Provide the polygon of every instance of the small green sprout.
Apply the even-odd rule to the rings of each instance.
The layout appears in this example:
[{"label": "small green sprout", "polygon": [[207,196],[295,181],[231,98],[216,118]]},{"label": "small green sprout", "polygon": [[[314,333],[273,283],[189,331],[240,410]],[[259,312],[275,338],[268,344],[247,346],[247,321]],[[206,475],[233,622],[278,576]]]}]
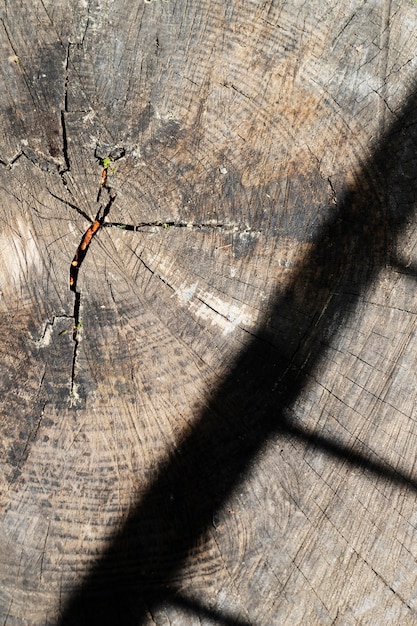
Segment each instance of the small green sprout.
[{"label": "small green sprout", "polygon": [[106,157],[102,159],[102,161],[103,169],[111,174],[113,174],[116,170],[118,168],[114,167],[110,168],[110,165],[114,162],[112,158],[110,157]]},{"label": "small green sprout", "polygon": [[[72,331],[73,332],[82,328],[83,324],[81,321],[78,321],[77,324],[74,324]],[[64,329],[59,332],[59,336],[61,336],[65,335],[71,331],[67,329]]]}]

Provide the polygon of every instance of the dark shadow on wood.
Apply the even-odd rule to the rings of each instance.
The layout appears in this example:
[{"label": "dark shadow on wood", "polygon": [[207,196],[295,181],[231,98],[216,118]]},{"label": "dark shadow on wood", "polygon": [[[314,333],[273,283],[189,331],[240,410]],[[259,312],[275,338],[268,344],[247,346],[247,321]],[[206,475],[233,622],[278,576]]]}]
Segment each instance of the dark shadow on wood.
[{"label": "dark shadow on wood", "polygon": [[390,260],[390,267],[399,274],[412,277],[417,279],[417,265],[414,263],[406,264],[396,259]]},{"label": "dark shadow on wood", "polygon": [[[64,609],[59,625],[96,626],[137,625],[145,623],[147,612],[169,603],[180,576],[179,570],[186,556],[204,532],[212,526],[213,517],[245,475],[270,436],[301,440],[332,456],[417,492],[417,478],[394,469],[380,457],[376,458],[360,450],[344,446],[318,433],[310,432],[292,417],[290,409],[303,389],[306,376],[323,356],[325,347],[354,311],[360,295],[390,258],[395,237],[412,217],[417,196],[417,92],[411,95],[402,113],[383,138],[371,161],[364,164],[353,188],[347,189],[336,207],[334,218],[326,224],[318,236],[313,251],[288,289],[278,294],[273,309],[231,372],[196,423],[193,433],[185,440],[160,469],[158,476],[113,541],[111,546],[88,575],[83,585]],[[234,623],[246,623],[243,610]],[[221,623],[218,613],[213,612],[213,619]]]}]

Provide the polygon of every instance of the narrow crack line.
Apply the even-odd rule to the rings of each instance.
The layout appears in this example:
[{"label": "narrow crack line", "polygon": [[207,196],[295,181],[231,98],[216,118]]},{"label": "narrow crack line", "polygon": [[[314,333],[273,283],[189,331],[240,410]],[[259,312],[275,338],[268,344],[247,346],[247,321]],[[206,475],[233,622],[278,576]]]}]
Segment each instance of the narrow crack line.
[{"label": "narrow crack line", "polygon": [[269,342],[266,338],[261,335],[254,332],[242,326],[238,323],[236,323],[236,318],[223,313],[218,310],[212,306],[206,301],[197,295],[196,299],[217,315],[218,315],[224,319],[229,323],[235,325],[235,328],[237,328],[251,336],[267,344],[268,345],[273,346],[273,344]]},{"label": "narrow crack line", "polygon": [[131,224],[119,222],[109,222],[103,223],[103,227],[114,227],[121,230],[134,231],[140,231],[140,229],[148,227],[156,227],[163,228],[167,230],[171,228],[177,228],[193,230],[200,230],[205,229],[213,231],[217,230],[228,233],[243,234],[248,233],[259,234],[263,234],[261,230],[253,230],[249,228],[241,229],[235,224],[221,223],[215,223],[215,224],[207,222],[195,223],[180,221],[167,220],[165,221],[158,220],[154,221],[142,222],[138,224]]},{"label": "narrow crack line", "polygon": [[7,161],[0,158],[0,165],[9,169],[11,169],[14,165],[21,157],[25,157],[31,164],[45,172],[45,171],[50,172],[52,169],[56,169],[56,160],[52,157],[48,157],[39,150],[33,149],[28,145],[14,155]]},{"label": "narrow crack line", "polygon": [[330,43],[332,48],[334,47],[336,42],[342,35],[352,21],[355,17],[355,13],[353,13],[347,20],[345,24],[339,29],[339,31]]},{"label": "narrow crack line", "polygon": [[335,206],[336,206],[338,202],[337,199],[337,194],[331,179],[330,177],[327,177],[327,181],[330,187],[331,191],[331,200]]},{"label": "narrow crack line", "polygon": [[73,337],[74,344],[73,353],[71,372],[71,377],[70,396],[72,399],[75,395],[75,378],[77,357],[79,345],[78,335],[78,331],[81,325],[80,318],[80,313],[81,297],[80,292],[75,292],[74,306],[73,315],[74,320]]},{"label": "narrow crack line", "polygon": [[[44,414],[47,402],[45,401],[42,406],[40,413],[39,418],[32,433],[31,439],[35,440],[39,431]],[[45,372],[42,378],[40,385],[40,388],[43,384],[43,383],[45,376],[46,372]]]},{"label": "narrow crack line", "polygon": [[[184,221],[164,220],[156,220],[154,221],[141,222],[137,224],[132,224],[121,222],[102,222],[100,227],[107,228],[116,228],[120,230],[132,231],[136,232],[144,228],[156,227],[165,229],[176,228],[194,230],[200,230],[205,229],[214,231],[218,230],[223,232],[239,234],[244,234],[249,233],[262,235],[264,233],[259,229],[255,230],[248,228],[240,229],[236,224],[203,222],[199,223],[192,223]],[[48,191],[52,197],[73,209],[91,223],[94,222],[87,213],[86,213],[75,204],[55,194],[49,188]],[[110,207],[116,197],[114,194],[107,204],[106,212],[104,218],[108,215]],[[106,186],[105,188],[109,191],[112,189]]]},{"label": "narrow crack line", "polygon": [[55,194],[48,188],[47,189],[47,190],[52,197],[73,209],[79,214],[83,217],[89,222],[91,222],[94,220],[91,220],[90,216],[76,205],[75,204],[68,201]]},{"label": "narrow crack line", "polygon": [[177,223],[173,221],[164,221],[166,222],[158,221],[154,221],[150,222],[142,222],[136,225],[118,222],[107,222],[103,224],[103,227],[112,227],[117,228],[121,230],[133,231],[138,232],[141,228],[152,227],[159,227],[163,228],[167,230],[172,227],[185,227],[188,225],[181,223]]},{"label": "narrow crack line", "polygon": [[154,616],[150,608],[148,606],[147,611],[148,617],[149,617],[154,625],[157,626],[157,622],[155,621]]},{"label": "narrow crack line", "polygon": [[4,18],[0,18],[0,22],[2,23],[3,27],[5,33],[10,46],[17,60],[20,57],[18,56],[17,51],[12,41],[10,33],[5,21]]},{"label": "narrow crack line", "polygon": [[68,112],[68,94],[69,72],[69,64],[70,48],[72,44],[69,41],[66,47],[65,66],[65,70],[64,93],[64,108],[63,112]]},{"label": "narrow crack line", "polygon": [[[47,403],[44,402],[41,409],[39,417],[34,427],[31,431],[28,436],[23,450],[20,456],[19,466],[21,467],[26,457],[27,449],[28,451],[30,441],[34,441],[35,440],[41,424],[44,414],[45,407]],[[39,390],[40,390],[43,384],[44,379],[46,374],[46,367],[39,385]],[[39,395],[39,391],[38,392],[37,396]]]},{"label": "narrow crack line", "polygon": [[[104,207],[104,209],[101,205],[98,211],[95,219],[96,221],[100,221],[100,226],[102,226],[104,222],[105,219],[109,213],[112,205],[116,198],[116,194],[112,192],[112,191],[108,186],[104,187],[108,190],[109,195],[109,199]],[[101,215],[102,207],[103,211]]]},{"label": "narrow crack line", "polygon": [[[32,92],[30,83],[29,82],[26,73],[21,66],[20,76],[21,75],[33,104],[36,111],[39,107],[39,102],[36,101]],[[3,27],[5,33],[10,46],[16,58],[16,59],[20,59],[16,49],[14,45],[8,28],[4,19],[5,18],[0,18],[0,22],[2,23]]]},{"label": "narrow crack line", "polygon": [[223,82],[222,85],[223,86],[226,88],[230,88],[245,98],[246,98],[251,101],[253,101],[253,98],[249,95],[247,94],[232,83],[227,82]]},{"label": "narrow crack line", "polygon": [[7,611],[7,615],[6,613],[4,621],[3,624],[3,626],[6,626],[6,624],[10,615],[10,613],[13,603],[13,599],[12,599],[9,604]]},{"label": "narrow crack line", "polygon": [[68,71],[69,67],[69,59],[70,43],[68,43],[66,47],[65,64],[64,90],[63,103],[63,108],[61,111],[60,115],[62,138],[62,151],[64,162],[64,169],[58,168],[58,170],[65,188],[67,188],[67,183],[65,179],[64,174],[70,171],[71,167],[69,155],[68,142],[68,137],[65,116],[68,111],[68,89],[69,75]]},{"label": "narrow crack line", "polygon": [[21,150],[13,156],[9,161],[5,161],[1,159],[0,160],[0,165],[1,165],[9,169],[11,169],[14,164],[20,157],[25,156],[22,150]]},{"label": "narrow crack line", "polygon": [[64,319],[72,319],[72,316],[64,314],[60,315],[54,315],[51,320],[49,320],[45,323],[42,334],[40,338],[33,341],[38,347],[42,347],[48,344],[55,324],[57,320]]},{"label": "narrow crack line", "polygon": [[360,554],[360,558],[362,558],[365,563],[371,570],[379,580],[381,580],[384,585],[399,599],[401,603],[405,605],[408,609],[413,610],[413,608],[410,604],[402,595],[402,594],[395,590],[391,584],[386,580],[384,576],[380,573]]},{"label": "narrow crack line", "polygon": [[221,312],[212,306],[206,301],[197,295],[196,299],[217,315],[218,315],[224,319],[230,324],[232,324],[243,332],[267,344],[268,345],[272,346],[273,344],[269,342],[266,338],[261,335],[254,332],[244,327],[240,324],[236,322],[237,317],[229,316]]},{"label": "narrow crack line", "polygon": [[[93,22],[90,11],[91,7],[90,6],[90,2],[89,2],[87,7],[87,11],[86,20],[84,31],[82,35],[81,42],[77,43],[82,47],[83,47],[87,33],[88,29]],[[75,42],[72,42],[72,45],[75,45]]]},{"label": "narrow crack line", "polygon": [[20,157],[24,156],[22,151],[20,151],[9,161],[8,166],[11,167]]},{"label": "narrow crack line", "polygon": [[168,282],[168,280],[151,268],[143,259],[140,255],[133,250],[131,251],[134,255],[151,274],[153,276],[154,276],[159,279],[173,291],[175,291],[174,287]]},{"label": "narrow crack line", "polygon": [[39,579],[42,580],[43,576],[44,561],[46,553],[46,546],[50,531],[51,522],[49,520],[47,530],[45,534],[45,538],[42,551],[40,563],[40,572]]},{"label": "narrow crack line", "polygon": [[[61,113],[61,117],[62,139],[62,146],[63,156],[65,164],[65,168],[59,172],[62,177],[66,172],[70,171],[70,163],[68,147],[68,141],[65,118],[66,112],[64,109]],[[67,185],[63,179],[65,187]],[[65,94],[65,98],[67,97]]]},{"label": "narrow crack line", "polygon": [[228,316],[223,313],[222,313],[215,308],[207,302],[202,298],[198,296],[195,298],[203,304],[203,305],[207,306],[208,309],[212,310],[215,314],[220,316],[226,320],[226,321],[231,322],[232,320],[228,318]]}]

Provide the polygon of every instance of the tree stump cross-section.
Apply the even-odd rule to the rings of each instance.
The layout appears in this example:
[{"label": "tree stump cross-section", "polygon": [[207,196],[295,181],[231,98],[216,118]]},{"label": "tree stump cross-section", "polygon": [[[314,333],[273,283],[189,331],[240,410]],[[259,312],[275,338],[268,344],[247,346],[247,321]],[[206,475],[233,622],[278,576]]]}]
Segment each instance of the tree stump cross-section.
[{"label": "tree stump cross-section", "polygon": [[300,3],[283,0],[185,3],[181,0],[90,1],[0,2],[0,179],[1,189],[0,234],[0,622],[4,625],[226,625],[230,626],[414,624],[416,620],[416,282],[415,236],[417,94],[415,76],[417,4],[413,2]]}]

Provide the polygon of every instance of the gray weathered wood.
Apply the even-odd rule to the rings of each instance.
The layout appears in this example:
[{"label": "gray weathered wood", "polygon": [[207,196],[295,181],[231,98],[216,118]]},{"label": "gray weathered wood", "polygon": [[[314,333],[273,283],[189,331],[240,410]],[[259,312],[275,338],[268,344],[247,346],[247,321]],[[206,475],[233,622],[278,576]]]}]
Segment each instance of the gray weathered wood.
[{"label": "gray weathered wood", "polygon": [[[416,356],[415,235],[417,91],[415,78],[417,4],[410,2],[291,2],[187,3],[171,0],[100,2],[38,0],[1,3],[0,182],[2,193],[0,232],[0,469],[0,617],[4,626],[59,624],[293,625],[414,624],[416,620]],[[90,223],[112,194],[117,194],[106,220],[133,228],[100,227],[88,249],[78,275],[79,312],[69,285],[70,263]],[[103,156],[121,148],[125,155],[108,167],[108,182],[97,203]],[[75,312],[82,325],[74,335]]]}]

